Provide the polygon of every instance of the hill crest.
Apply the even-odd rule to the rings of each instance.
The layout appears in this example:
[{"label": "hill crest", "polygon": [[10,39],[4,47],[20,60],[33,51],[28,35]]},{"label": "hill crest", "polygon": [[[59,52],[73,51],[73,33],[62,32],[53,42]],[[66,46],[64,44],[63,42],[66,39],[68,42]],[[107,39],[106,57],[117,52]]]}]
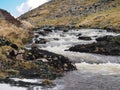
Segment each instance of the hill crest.
[{"label": "hill crest", "polygon": [[[120,19],[117,19],[116,18],[117,15],[117,18],[120,18],[119,14],[120,14],[118,11],[120,10],[120,4],[119,0],[51,0],[51,1],[43,5],[20,16],[19,19],[28,21],[37,27],[43,26],[46,25],[54,25],[52,26],[59,25],[65,25],[65,26],[69,25],[73,25],[77,27],[81,27],[96,28],[107,28],[116,29],[120,29],[118,23],[116,22],[120,22]],[[108,21],[111,20],[110,22]]]}]

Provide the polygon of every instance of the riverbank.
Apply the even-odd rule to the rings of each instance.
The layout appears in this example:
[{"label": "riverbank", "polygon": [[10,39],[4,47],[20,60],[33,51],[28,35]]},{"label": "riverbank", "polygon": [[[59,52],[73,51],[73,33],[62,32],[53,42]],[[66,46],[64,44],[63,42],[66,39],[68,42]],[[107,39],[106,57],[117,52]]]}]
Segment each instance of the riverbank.
[{"label": "riverbank", "polygon": [[[95,77],[100,77],[100,79],[104,78],[108,78],[117,79],[115,78],[111,78],[115,76],[109,76],[113,73],[117,75],[119,74],[120,66],[119,64],[118,64],[120,60],[119,56],[109,56],[96,54],[66,51],[66,50],[75,45],[80,44],[90,44],[94,42],[99,38],[107,36],[112,36],[112,37],[120,35],[118,34],[120,33],[108,32],[106,30],[98,29],[73,29],[69,30],[65,29],[53,29],[53,27],[49,27],[51,28],[46,28],[35,30],[34,31],[34,36],[32,40],[33,43],[27,44],[25,46],[26,49],[22,49],[22,51],[20,51],[24,58],[20,58],[20,56],[18,60],[16,57],[11,57],[13,58],[11,62],[12,63],[8,63],[8,65],[16,70],[9,70],[5,73],[10,73],[12,72],[12,75],[9,74],[7,79],[5,80],[13,80],[13,87],[17,87],[16,84],[21,87],[25,88],[24,85],[27,88],[33,87],[34,89],[39,87],[43,89],[45,84],[45,87],[45,88],[49,90],[56,88],[59,90],[64,89],[62,90],[72,89],[70,88],[75,87],[79,90],[78,86],[80,81],[82,81],[80,84],[81,85],[83,86],[82,89],[85,88],[84,85],[88,85],[89,84],[83,84],[82,82],[86,83],[91,81],[92,80],[86,76],[88,76],[93,78],[92,82],[93,84],[97,81],[93,81],[95,80],[99,80]],[[67,84],[71,81],[70,86],[69,88]],[[11,85],[9,81],[5,84],[9,84]],[[38,80],[34,82],[30,81],[33,80]],[[113,82],[111,80],[110,84],[115,82]],[[6,86],[10,89],[12,87]],[[93,88],[91,87],[93,86],[89,87],[89,86],[86,88]],[[107,77],[103,75],[107,75],[109,77]],[[17,82],[15,78],[15,77],[17,77]],[[15,72],[18,74],[13,74]],[[81,79],[76,79],[79,77]],[[102,84],[100,83],[101,79],[98,83]],[[2,82],[3,81],[4,83],[4,80],[0,81]],[[109,83],[109,80],[106,82]],[[40,86],[40,85],[42,85],[44,86]],[[53,30],[50,29],[52,28]],[[74,65],[75,62],[75,67]],[[110,86],[113,87],[115,86]]]},{"label": "riverbank", "polygon": [[[45,69],[47,63],[48,67],[47,70],[52,72],[55,73],[55,68],[59,66],[61,68],[57,68],[59,72],[60,69],[60,72],[72,70],[74,70],[74,64],[72,68],[70,66],[69,68],[69,63],[72,67],[72,62],[68,62],[70,61],[66,58],[58,54],[59,55],[52,54],[52,53],[47,51],[43,51],[40,49],[35,49],[32,51],[22,48],[20,50],[19,46],[15,46],[17,47],[17,51],[14,47],[15,47],[13,44],[12,50],[5,52],[8,58],[7,60],[3,60],[0,62],[6,64],[1,66],[2,70],[1,68],[1,77],[8,76],[6,77],[13,76],[20,76],[21,70],[24,74],[24,72],[27,72],[27,68],[30,74],[32,75],[31,71],[30,73],[29,71],[32,70],[35,72],[36,72],[36,77],[40,75],[38,74],[41,72],[37,72],[33,70],[35,69],[39,71],[39,70],[38,67],[40,68],[41,67],[43,67],[43,69]],[[46,38],[43,38],[45,37],[54,31],[58,32],[61,31],[65,33],[69,32],[70,31],[75,28],[75,31],[79,30],[78,29],[74,27],[60,26],[55,26],[57,27],[51,26],[47,26],[39,28],[35,28],[31,31],[34,32],[36,32],[35,37],[34,35],[31,37],[34,37],[34,40],[35,46],[34,43],[32,47],[32,44],[30,48],[36,46],[37,48],[38,44],[45,44],[51,41]],[[104,43],[108,43],[109,40],[106,40],[109,38],[104,38],[104,42],[99,44],[100,47],[100,45],[102,46],[107,45]],[[119,38],[117,39],[113,39],[112,37],[112,44],[116,45],[117,41],[118,42],[117,46],[119,43]],[[84,34],[82,40],[86,40],[90,41],[93,39],[90,37],[84,37]],[[78,38],[78,40],[81,40],[81,38],[82,34],[78,32],[76,35]],[[110,55],[114,55],[119,54],[118,52],[114,53],[112,51],[110,52],[114,54],[108,54]],[[63,60],[61,59],[68,60],[63,62],[64,61],[56,62],[59,60]],[[59,41],[59,38],[56,38],[55,36],[54,40]],[[39,66],[38,63],[40,63],[44,64],[43,66]],[[106,54],[107,52],[106,53],[102,53],[98,48],[99,53]],[[89,48],[86,47],[85,49],[89,51]],[[77,48],[77,50],[83,50],[79,48],[79,49]],[[57,61],[51,61],[51,59],[55,60]],[[101,28],[99,32],[102,32]],[[40,39],[39,36],[40,35],[42,36]],[[108,46],[111,46],[111,42],[110,40],[110,45]],[[95,48],[96,53],[98,53],[96,49]],[[61,34],[61,37],[64,37],[64,35],[62,36]],[[106,46],[107,47],[110,49],[110,47]],[[56,66],[54,65],[59,64]],[[105,51],[104,48],[103,51]],[[26,74],[25,78],[27,76]],[[13,69],[16,68],[18,69]],[[13,75],[10,74],[12,73]],[[94,37],[96,37],[95,35]],[[35,62],[36,60],[37,62]],[[67,66],[66,64],[67,62]],[[33,65],[33,69],[32,67]],[[22,70],[23,68],[23,72]],[[35,76],[34,74],[33,76]],[[97,41],[97,38],[96,39]],[[11,45],[12,47],[12,44]]]},{"label": "riverbank", "polygon": [[[39,49],[37,45],[35,43],[30,46],[30,49],[26,49],[25,47],[21,48],[17,45],[13,43],[6,39],[2,38],[1,39],[1,47],[10,47],[11,49],[10,51],[9,48],[7,52],[5,52],[5,57],[7,57],[7,59],[1,59],[0,64],[1,69],[0,70],[0,78],[18,78],[31,78],[48,79],[54,79],[63,75],[64,72],[76,70],[76,68],[74,64],[67,58],[62,55],[57,54],[44,50]],[[46,34],[49,34],[45,32],[44,34],[48,35]]]}]

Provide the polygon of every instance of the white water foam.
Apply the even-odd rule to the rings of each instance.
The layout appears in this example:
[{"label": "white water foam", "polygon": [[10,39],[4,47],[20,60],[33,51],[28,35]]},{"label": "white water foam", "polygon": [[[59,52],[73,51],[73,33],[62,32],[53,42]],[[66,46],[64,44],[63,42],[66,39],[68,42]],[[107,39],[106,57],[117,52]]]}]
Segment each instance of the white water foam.
[{"label": "white water foam", "polygon": [[26,88],[19,87],[15,86],[17,87],[14,86],[11,86],[7,84],[0,84],[0,90],[26,90]]},{"label": "white water foam", "polygon": [[120,74],[120,64],[114,63],[110,63],[96,64],[89,64],[84,62],[82,63],[78,63],[74,64],[76,65],[78,70],[82,72],[88,72],[97,73],[105,75],[111,75],[116,74]]},{"label": "white water foam", "polygon": [[[46,50],[59,54],[63,55],[69,58],[72,62],[76,63],[76,65],[79,71],[80,70],[84,72],[86,71],[87,72],[102,73],[106,74],[104,73],[108,73],[110,74],[115,73],[119,74],[120,72],[120,56],[109,56],[96,54],[84,53],[77,52],[63,51],[74,45],[81,44],[86,44],[94,42],[96,42],[95,39],[102,36],[109,35],[115,36],[120,35],[112,32],[108,32],[105,30],[88,29],[87,30],[83,29],[81,30],[73,30],[66,32],[58,31],[50,33],[47,37],[46,35],[45,38],[50,39],[52,40],[46,44],[45,45],[47,46],[40,48]],[[82,40],[78,40],[78,36],[77,35],[81,33],[83,37],[84,36],[92,37],[92,40],[88,41]],[[50,38],[58,38],[59,40],[57,41],[53,39]],[[41,35],[40,37],[42,37]],[[40,44],[39,46],[41,46]]]}]

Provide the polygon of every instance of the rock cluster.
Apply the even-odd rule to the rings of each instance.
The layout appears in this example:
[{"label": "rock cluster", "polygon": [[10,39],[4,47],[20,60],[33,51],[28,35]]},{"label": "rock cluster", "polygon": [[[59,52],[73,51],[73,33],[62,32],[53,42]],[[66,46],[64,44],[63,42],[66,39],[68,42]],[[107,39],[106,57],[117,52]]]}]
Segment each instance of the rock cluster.
[{"label": "rock cluster", "polygon": [[94,43],[85,45],[84,44],[80,45],[76,45],[68,49],[71,51],[82,52],[95,53],[99,54],[112,55],[120,55],[120,36],[114,36],[116,37],[111,36],[107,35],[109,36],[100,37],[95,40],[98,42]]},{"label": "rock cluster", "polygon": [[37,47],[33,47],[32,49],[27,51],[25,54],[25,60],[40,60],[47,63],[49,65],[53,67],[57,70],[66,71],[76,70],[76,66],[75,68],[74,63],[73,65],[71,61],[69,61],[69,59],[61,55],[56,54],[54,53],[39,49]]}]

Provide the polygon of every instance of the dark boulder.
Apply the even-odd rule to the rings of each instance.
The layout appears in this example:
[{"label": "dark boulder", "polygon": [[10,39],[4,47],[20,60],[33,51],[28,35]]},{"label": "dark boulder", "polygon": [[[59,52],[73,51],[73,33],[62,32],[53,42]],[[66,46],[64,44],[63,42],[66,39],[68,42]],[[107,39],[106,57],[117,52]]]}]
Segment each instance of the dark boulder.
[{"label": "dark boulder", "polygon": [[60,39],[58,38],[53,38],[53,39],[58,41]]},{"label": "dark boulder", "polygon": [[9,46],[16,50],[18,50],[18,46],[16,44],[12,44]]},{"label": "dark boulder", "polygon": [[82,52],[95,53],[99,54],[112,55],[120,55],[120,36],[113,36],[107,35],[109,36],[100,37],[95,40],[98,42],[94,43],[93,43],[85,45],[84,44],[82,45],[76,45],[74,46],[69,48],[69,51]]},{"label": "dark boulder", "polygon": [[37,32],[39,35],[46,36],[47,33],[43,31],[39,31]]},{"label": "dark boulder", "polygon": [[47,32],[52,32],[52,29],[50,28],[44,28],[43,30]]},{"label": "dark boulder", "polygon": [[81,40],[92,40],[91,37],[80,36],[78,39]]},{"label": "dark boulder", "polygon": [[76,36],[81,36],[83,34],[81,33],[80,33]]},{"label": "dark boulder", "polygon": [[40,39],[34,39],[35,43],[38,44],[44,44],[48,42],[48,40],[43,38],[38,38]]},{"label": "dark boulder", "polygon": [[35,35],[35,38],[38,38],[39,36],[40,35]]},{"label": "dark boulder", "polygon": [[55,28],[51,26],[46,26],[42,29],[46,32],[53,32],[51,31]]},{"label": "dark boulder", "polygon": [[68,29],[64,29],[63,32],[68,32]]},{"label": "dark boulder", "polygon": [[106,36],[100,37],[95,40],[97,41],[108,41],[114,37],[110,35],[108,35]]}]

